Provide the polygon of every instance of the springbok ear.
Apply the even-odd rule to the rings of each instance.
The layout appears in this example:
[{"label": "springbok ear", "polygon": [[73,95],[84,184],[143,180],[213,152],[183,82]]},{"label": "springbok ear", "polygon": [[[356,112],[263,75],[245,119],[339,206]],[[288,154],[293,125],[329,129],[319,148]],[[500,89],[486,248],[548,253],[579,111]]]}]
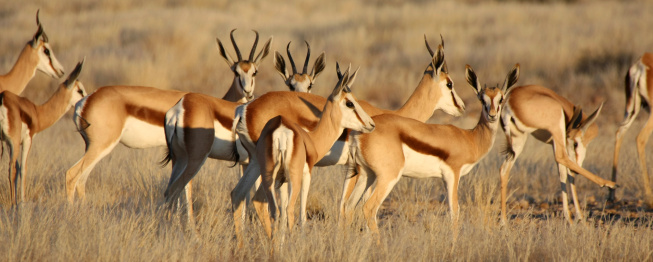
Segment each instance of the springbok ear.
[{"label": "springbok ear", "polygon": [[314,80],[325,68],[325,52],[323,52],[316,60],[314,63],[313,70],[312,68],[311,75]]},{"label": "springbok ear", "polygon": [[33,37],[31,44],[32,48],[36,48],[39,46],[41,39],[41,37],[44,33],[43,29],[41,25],[39,25],[37,31]]},{"label": "springbok ear", "polygon": [[596,110],[582,123],[581,124],[580,128],[583,134],[584,134],[591,125],[595,122],[599,115],[601,111],[604,104],[603,101]]},{"label": "springbok ear", "polygon": [[286,67],[285,60],[281,54],[279,52],[275,51],[274,61],[274,65],[276,70],[280,74],[284,81],[288,81],[287,80],[290,76],[288,72]]},{"label": "springbok ear", "polygon": [[340,95],[347,86],[347,84],[349,81],[349,70],[347,70],[342,76],[336,85],[329,99],[335,100],[340,97]]},{"label": "springbok ear", "polygon": [[571,130],[572,130],[580,127],[582,123],[581,124],[582,118],[582,110],[580,106],[578,106],[574,105],[573,113],[566,128],[568,134]]},{"label": "springbok ear", "polygon": [[222,42],[218,39],[220,38],[216,38],[217,43],[220,54],[225,60],[230,68],[233,66],[235,62],[234,61],[229,54],[228,54],[223,46]]},{"label": "springbok ear", "polygon": [[508,74],[505,80],[502,89],[505,95],[507,93],[509,89],[515,85],[519,78],[520,72],[520,65],[521,64],[517,63]]},{"label": "springbok ear", "polygon": [[269,53],[271,46],[272,40],[273,42],[273,37],[271,36],[268,41],[264,44],[263,49],[260,51],[255,60],[255,64],[260,64],[260,63]]},{"label": "springbok ear", "polygon": [[350,93],[351,91],[350,89],[354,82],[355,82],[357,74],[360,68],[359,66],[351,75],[350,75],[347,82],[346,83],[345,92]]},{"label": "springbok ear", "polygon": [[64,84],[67,89],[69,89],[73,87],[75,82],[78,78],[81,72],[83,65],[85,61],[85,57],[81,62],[79,62],[69,76],[65,81]]},{"label": "springbok ear", "polygon": [[442,72],[445,65],[444,51],[442,45],[439,45],[437,50],[432,58],[432,64],[434,68],[434,72],[433,77],[437,76],[441,72]]},{"label": "springbok ear", "polygon": [[473,89],[476,95],[478,96],[478,93],[479,95],[481,89],[481,85],[476,74],[473,69],[470,65],[466,65],[465,76],[468,83]]}]

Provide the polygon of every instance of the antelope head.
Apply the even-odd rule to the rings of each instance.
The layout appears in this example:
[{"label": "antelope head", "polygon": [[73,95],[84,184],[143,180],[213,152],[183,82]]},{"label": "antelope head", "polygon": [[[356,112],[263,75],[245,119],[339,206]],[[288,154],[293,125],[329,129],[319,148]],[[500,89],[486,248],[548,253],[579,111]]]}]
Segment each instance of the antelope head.
[{"label": "antelope head", "polygon": [[495,123],[499,118],[504,101],[504,95],[509,89],[515,85],[519,77],[519,64],[516,64],[506,77],[506,78],[502,87],[482,87],[478,78],[471,66],[466,65],[466,79],[470,86],[472,86],[474,91],[481,102],[483,106],[482,114],[486,121],[490,123]]},{"label": "antelope head", "polygon": [[598,126],[595,122],[599,115],[603,106],[602,102],[597,109],[589,116],[583,120],[582,110],[578,107],[574,107],[574,113],[567,127],[567,142],[568,152],[574,151],[576,157],[576,162],[581,166],[586,155],[586,151],[589,144],[598,134]]},{"label": "antelope head", "polygon": [[276,69],[283,79],[285,83],[290,89],[291,91],[311,93],[312,88],[315,80],[325,67],[325,53],[323,52],[315,61],[310,73],[307,71],[310,55],[310,45],[306,40],[307,52],[305,62],[301,73],[297,72],[296,66],[289,49],[291,42],[288,43],[287,50],[288,59],[291,65],[292,73],[288,71],[283,57],[280,53],[275,51],[274,63]]},{"label": "antelope head", "polygon": [[465,107],[463,100],[456,93],[453,82],[448,73],[447,65],[444,56],[444,42],[441,35],[441,42],[435,53],[431,48],[425,35],[424,37],[426,46],[431,56],[432,60],[425,71],[425,74],[430,75],[432,82],[431,87],[434,92],[441,92],[441,97],[438,102],[437,108],[440,108],[448,114],[455,116],[460,116],[464,113]]},{"label": "antelope head", "polygon": [[234,60],[226,51],[221,41],[217,38],[216,38],[221,56],[224,58],[234,74],[234,81],[238,87],[238,92],[240,92],[247,101],[251,101],[254,97],[255,77],[257,73],[261,60],[269,54],[270,45],[272,40],[272,37],[266,42],[262,50],[255,57],[255,54],[259,38],[258,31],[254,30],[256,37],[247,60],[243,60],[242,56],[234,38],[233,33],[236,29],[233,29],[230,33],[230,38],[236,53],[237,60]]},{"label": "antelope head", "polygon": [[31,47],[34,54],[38,57],[38,61],[37,70],[38,70],[54,78],[59,78],[63,77],[64,73],[63,67],[56,58],[49,44],[48,37],[44,31],[39,19],[39,10],[37,10],[36,19],[37,24],[38,28],[33,38],[29,43]]},{"label": "antelope head", "polygon": [[87,95],[87,94],[83,85],[78,79],[84,63],[85,59],[76,65],[74,69],[68,77],[62,84],[60,88],[65,88],[67,92],[71,92],[71,96],[69,102],[69,106],[73,106],[80,100]]},{"label": "antelope head", "polygon": [[350,68],[347,69],[343,75],[341,72],[338,63],[336,63],[336,69],[339,80],[332,93],[329,97],[329,101],[333,103],[334,108],[339,108],[339,110],[332,110],[332,114],[337,114],[339,111],[341,115],[341,127],[364,133],[368,133],[373,131],[375,127],[375,124],[371,117],[363,110],[351,92],[351,85],[354,83],[358,69],[354,73],[350,75]]}]

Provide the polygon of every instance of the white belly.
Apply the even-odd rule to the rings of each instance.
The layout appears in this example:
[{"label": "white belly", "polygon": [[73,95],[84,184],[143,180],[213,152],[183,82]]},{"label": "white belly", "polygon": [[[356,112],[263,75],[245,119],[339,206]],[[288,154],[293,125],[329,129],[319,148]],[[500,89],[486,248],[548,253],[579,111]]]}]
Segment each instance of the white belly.
[{"label": "white belly", "polygon": [[348,159],[350,143],[345,141],[337,140],[326,155],[320,160],[316,164],[316,166],[323,166],[342,165],[346,164]]},{"label": "white belly", "polygon": [[402,145],[405,158],[405,164],[402,176],[417,178],[440,177],[446,174],[453,174],[452,169],[443,161],[439,158],[435,156],[423,154],[416,151],[405,145]]},{"label": "white belly", "polygon": [[[212,142],[211,153],[210,151],[209,157],[216,159],[231,160],[233,154],[234,140],[231,130],[223,127],[218,121],[214,121],[214,138]],[[207,141],[205,142],[209,143],[212,141]],[[240,154],[244,153],[239,151]]]},{"label": "white belly", "polygon": [[120,142],[126,146],[132,148],[147,148],[166,145],[163,127],[154,125],[128,116],[121,137]]}]

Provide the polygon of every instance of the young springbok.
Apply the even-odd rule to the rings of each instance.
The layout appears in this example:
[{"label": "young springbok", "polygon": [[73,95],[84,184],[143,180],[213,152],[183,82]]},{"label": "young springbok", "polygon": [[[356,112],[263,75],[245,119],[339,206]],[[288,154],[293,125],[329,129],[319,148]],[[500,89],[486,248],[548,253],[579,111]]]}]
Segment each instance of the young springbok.
[{"label": "young springbok", "polygon": [[[260,172],[256,157],[248,152],[255,152],[255,147],[264,124],[270,119],[278,115],[282,115],[301,125],[306,129],[312,129],[316,124],[320,113],[318,109],[323,107],[327,100],[318,96],[303,96],[288,94],[278,94],[287,102],[279,103],[280,99],[258,99],[240,107],[237,111],[234,127],[238,136],[239,153],[246,152],[250,157],[250,163],[243,177],[231,193],[234,213],[236,233],[238,237],[244,219],[242,205],[248,192],[259,178]],[[405,104],[399,109],[395,111],[385,110],[374,107],[364,101],[358,101],[364,111],[371,115],[390,113],[413,118],[423,122],[429,119],[435,110],[440,109],[452,115],[459,116],[464,112],[464,103],[456,93],[451,79],[448,75],[442,43],[434,53],[425,38],[425,44],[431,56],[431,61],[424,72],[422,79],[413,93]],[[344,133],[327,154],[315,166],[326,166],[347,163],[349,152],[349,141]],[[254,204],[259,217],[268,217],[264,193],[260,189],[254,197]],[[306,219],[305,206],[301,206],[300,222],[303,223]],[[285,199],[284,193],[287,190],[281,190],[281,200]],[[245,148],[241,152],[240,148]]]},{"label": "young springbok", "polygon": [[[165,113],[187,93],[174,90],[164,90],[151,87],[133,86],[106,86],[100,88],[96,91],[76,104],[73,119],[86,144],[85,154],[79,161],[66,172],[66,191],[69,202],[73,202],[75,190],[81,199],[85,194],[85,183],[93,167],[104,157],[109,154],[117,144],[121,143],[130,148],[147,148],[166,145],[164,130]],[[226,60],[234,74],[232,84],[223,99],[237,103],[243,103],[253,99],[254,80],[260,60],[269,52],[271,37],[266,43],[263,49],[255,59],[252,58],[258,42],[258,31],[252,48],[249,60],[243,60],[233,36],[234,29],[230,34],[231,41],[236,51],[238,60],[233,60],[226,52],[220,40],[216,39],[221,56]],[[233,116],[231,112],[229,124]]]},{"label": "young springbok", "polygon": [[[568,222],[572,222],[568,208],[567,182],[569,179],[577,219],[582,220],[583,216],[578,203],[575,184],[575,173],[579,173],[602,187],[606,186],[613,187],[614,183],[598,177],[581,167],[586,155],[586,151],[589,144],[598,134],[598,127],[595,122],[602,108],[602,104],[590,115],[582,114],[582,110],[566,99],[547,88],[535,85],[530,85],[512,88],[506,96],[506,105],[502,115],[502,127],[506,136],[505,159],[500,169],[501,189],[501,224],[506,224],[507,211],[506,207],[508,182],[511,169],[523,149],[529,134],[542,142],[552,144],[555,158],[557,163],[562,190],[564,215]],[[573,152],[576,159],[569,159]]]},{"label": "young springbok", "polygon": [[[314,128],[306,132],[303,127],[282,115],[272,118],[267,122],[262,131],[256,147],[256,155],[259,160],[259,169],[264,171],[262,175],[263,189],[267,197],[271,217],[276,219],[276,210],[287,213],[288,225],[291,231],[294,224],[294,207],[299,193],[307,194],[313,166],[328,152],[345,128],[356,131],[367,133],[373,131],[375,125],[371,118],[357,102],[350,89],[355,79],[357,71],[349,76],[349,68],[340,78],[333,91],[325,104],[318,122]],[[289,183],[290,199],[287,206],[278,205],[277,199],[274,193],[274,188],[276,183]],[[268,237],[272,237],[274,229],[269,227],[270,223],[263,223]],[[269,219],[269,217],[264,217],[260,219]],[[306,201],[304,196],[301,201]]]},{"label": "young springbok", "polygon": [[447,191],[447,198],[453,221],[457,221],[459,212],[458,199],[458,187],[461,176],[466,175],[492,148],[503,104],[504,93],[516,83],[519,77],[519,63],[508,74],[502,87],[482,87],[473,69],[467,64],[466,69],[466,79],[482,104],[482,111],[477,125],[471,130],[462,129],[452,125],[426,124],[416,120],[388,114],[372,117],[376,125],[375,131],[368,134],[361,134],[354,132],[349,136],[355,148],[355,163],[359,176],[351,196],[351,203],[357,203],[366,190],[372,190],[363,207],[369,229],[378,234],[376,215],[380,206],[389,193],[402,176],[417,178],[439,177],[444,180]]},{"label": "young springbok", "polygon": [[38,28],[31,41],[27,42],[11,70],[5,75],[0,75],[0,91],[9,91],[15,94],[20,95],[26,87],[28,83],[34,76],[37,70],[42,72],[53,78],[61,78],[64,74],[63,67],[56,58],[49,44],[48,38],[39,20],[39,11],[37,11],[36,17],[36,21]]},{"label": "young springbok", "polygon": [[[651,72],[653,65],[653,53],[646,53],[632,65],[626,75],[625,80],[626,105],[624,119],[619,128],[616,134],[612,173],[612,179],[616,184],[619,153],[623,137],[643,107],[650,111],[650,107],[651,103],[650,99],[653,95],[653,72]],[[651,208],[653,208],[653,194],[648,173],[646,161],[646,145],[650,136],[653,131],[653,114],[651,114],[637,136],[636,141],[638,157],[644,191],[645,203]],[[614,189],[610,189],[608,200],[614,202],[615,200]]]},{"label": "young springbok", "polygon": [[[81,82],[77,80],[82,68],[84,61],[78,63],[70,75],[58,88],[48,101],[41,105],[36,105],[27,99],[19,96],[9,91],[3,91],[0,95],[0,131],[2,140],[6,142],[9,148],[10,163],[9,170],[10,192],[10,197],[12,205],[17,205],[17,177],[20,176],[20,199],[23,203],[25,196],[25,185],[26,163],[34,136],[56,123],[71,107],[87,94]],[[20,147],[20,160],[16,153]]]}]

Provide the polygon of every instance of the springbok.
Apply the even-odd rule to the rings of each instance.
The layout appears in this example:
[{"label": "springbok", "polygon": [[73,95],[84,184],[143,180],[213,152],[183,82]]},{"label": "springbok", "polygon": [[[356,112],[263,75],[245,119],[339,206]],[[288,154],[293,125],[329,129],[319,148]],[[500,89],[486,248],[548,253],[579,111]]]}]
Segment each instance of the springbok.
[{"label": "springbok", "polygon": [[[290,231],[294,224],[294,207],[300,191],[304,194],[308,192],[312,168],[331,148],[345,128],[366,133],[373,131],[375,125],[371,118],[357,102],[350,89],[355,79],[357,71],[349,76],[349,68],[340,78],[332,93],[325,104],[317,124],[309,131],[305,131],[302,126],[281,115],[273,118],[267,122],[262,131],[256,147],[256,155],[259,160],[259,168],[264,171],[262,175],[263,189],[267,197],[271,217],[276,219],[277,203],[274,188],[276,183],[289,183],[290,199],[287,206],[279,205],[280,212],[286,212]],[[267,228],[271,223],[263,223],[268,237],[272,237],[274,228]],[[302,197],[303,202],[306,197]]]},{"label": "springbok", "polygon": [[[500,169],[501,191],[501,224],[506,224],[506,214],[507,188],[510,172],[517,158],[521,154],[529,134],[541,141],[552,145],[556,162],[557,162],[562,191],[564,216],[571,223],[568,207],[567,183],[569,179],[577,219],[582,220],[583,216],[578,203],[575,184],[575,173],[579,173],[601,186],[615,187],[614,183],[596,176],[582,167],[588,145],[598,135],[598,127],[595,121],[602,108],[602,104],[590,115],[582,114],[582,110],[566,99],[547,88],[535,85],[528,85],[514,88],[508,92],[506,99],[506,105],[502,115],[502,127],[506,136],[505,159]],[[569,159],[573,152],[576,159]]]},{"label": "springbok", "polygon": [[[86,148],[84,156],[66,172],[66,189],[68,201],[74,202],[75,190],[81,199],[85,196],[85,183],[93,167],[115,147],[119,142],[130,148],[147,148],[167,145],[164,133],[165,113],[187,93],[174,90],[163,90],[151,87],[131,86],[106,86],[100,88],[96,91],[76,104],[73,119],[86,144]],[[238,60],[233,60],[225,50],[221,41],[216,39],[221,56],[225,59],[235,75],[230,88],[222,99],[236,103],[243,103],[253,98],[254,80],[260,61],[269,52],[270,44],[272,37],[267,41],[263,49],[256,58],[252,60],[252,55],[256,51],[259,35],[255,30],[256,38],[252,47],[249,60],[243,60],[233,35],[235,29],[230,32],[231,41],[236,52]]]},{"label": "springbok", "polygon": [[38,28],[31,41],[27,42],[11,70],[5,75],[0,75],[0,91],[9,91],[15,94],[20,95],[26,87],[29,81],[35,76],[36,70],[38,70],[53,78],[60,78],[64,75],[64,71],[63,67],[56,58],[49,44],[48,38],[39,20],[39,11],[37,11],[36,17],[36,21]]},{"label": "springbok", "polygon": [[479,121],[473,129],[467,130],[451,125],[427,124],[411,119],[389,114],[379,115],[372,118],[376,124],[376,130],[368,134],[361,134],[354,132],[349,136],[355,149],[355,162],[359,177],[351,196],[350,203],[357,203],[366,190],[372,190],[363,207],[367,225],[372,232],[378,233],[376,215],[380,206],[389,193],[402,176],[417,178],[441,177],[445,183],[452,220],[456,222],[459,214],[458,195],[458,187],[460,178],[468,173],[489,152],[493,145],[503,104],[504,93],[514,85],[519,77],[519,63],[508,74],[502,87],[482,87],[480,82],[473,69],[467,64],[466,69],[466,80],[473,89],[482,105],[482,110]]},{"label": "springbok", "polygon": [[[639,113],[643,106],[650,112],[650,97],[653,96],[653,73],[650,71],[653,66],[653,53],[646,53],[632,65],[626,75],[625,80],[626,105],[624,119],[619,128],[616,134],[612,173],[612,179],[615,183],[617,179],[618,158],[623,136],[628,130]],[[637,149],[639,160],[643,187],[644,185],[645,203],[651,208],[653,208],[653,191],[652,191],[646,163],[646,145],[650,136],[653,131],[653,114],[651,114],[644,125],[636,138],[637,144]],[[614,189],[610,189],[608,200],[612,202],[616,201]]]},{"label": "springbok", "polygon": [[[233,103],[202,94],[188,93],[166,112],[165,121],[166,142],[168,146],[168,154],[164,162],[172,161],[172,170],[168,186],[165,192],[166,200],[169,204],[178,197],[184,187],[187,203],[187,213],[192,222],[193,212],[191,203],[192,195],[192,185],[189,181],[199,170],[207,158],[226,160],[234,160],[234,136],[232,130],[233,119],[238,103]],[[310,45],[306,42],[308,51],[302,73],[297,72],[295,64],[289,49],[290,41],[287,46],[288,59],[292,68],[292,75],[287,69],[284,58],[280,53],[276,52],[274,61],[275,67],[290,90],[298,92],[310,92],[315,80],[325,67],[324,52],[317,58],[310,73],[307,72],[310,55]],[[250,60],[254,59],[251,53]],[[175,191],[171,188],[180,189]],[[211,144],[206,141],[213,141]],[[267,51],[263,56],[267,55]]]},{"label": "springbok", "polygon": [[298,73],[293,59],[289,50],[291,42],[288,43],[287,48],[287,54],[292,70],[292,75],[287,69],[284,58],[280,53],[275,51],[275,55],[274,60],[275,68],[291,91],[310,93],[312,90],[313,84],[318,75],[325,69],[325,63],[324,59],[325,53],[323,52],[316,60],[312,70],[309,74],[307,70],[310,56],[310,44],[305,40],[307,47],[307,53],[302,72]]},{"label": "springbok", "polygon": [[[258,99],[241,107],[234,121],[240,147],[245,149],[237,152],[255,152],[255,146],[264,125],[270,119],[278,115],[282,115],[303,126],[304,129],[312,129],[316,124],[321,113],[318,108],[324,107],[326,99],[318,96],[296,95],[287,93],[277,95],[284,98],[268,99]],[[390,113],[413,118],[423,122],[429,119],[436,109],[441,109],[452,115],[459,116],[464,112],[464,103],[456,93],[451,79],[448,74],[444,57],[443,44],[439,45],[437,52],[433,52],[425,38],[425,43],[432,59],[424,72],[422,79],[413,93],[405,104],[396,111],[385,110],[374,107],[364,101],[358,101],[364,111],[371,115]],[[244,218],[241,205],[248,192],[256,182],[260,174],[256,158],[250,154],[250,163],[244,175],[231,193],[234,214],[236,233],[239,237],[241,225]],[[326,166],[347,163],[349,146],[346,133],[341,137],[326,155],[315,165]],[[258,190],[255,196],[255,206],[260,218],[268,217],[262,190]],[[300,223],[306,222],[305,202],[301,200]],[[283,201],[286,190],[281,190],[281,197]],[[301,197],[305,197],[304,192]]]},{"label": "springbok", "polygon": [[[24,203],[25,193],[25,185],[26,163],[34,136],[56,123],[72,106],[87,94],[81,82],[77,80],[82,68],[84,61],[78,63],[70,75],[58,88],[48,101],[41,105],[36,105],[27,99],[19,96],[9,91],[3,91],[0,95],[0,131],[2,140],[8,144],[10,160],[9,165],[10,197],[12,205],[17,205],[17,177],[20,176],[20,201]],[[19,145],[20,147],[20,160],[16,152]]]}]

